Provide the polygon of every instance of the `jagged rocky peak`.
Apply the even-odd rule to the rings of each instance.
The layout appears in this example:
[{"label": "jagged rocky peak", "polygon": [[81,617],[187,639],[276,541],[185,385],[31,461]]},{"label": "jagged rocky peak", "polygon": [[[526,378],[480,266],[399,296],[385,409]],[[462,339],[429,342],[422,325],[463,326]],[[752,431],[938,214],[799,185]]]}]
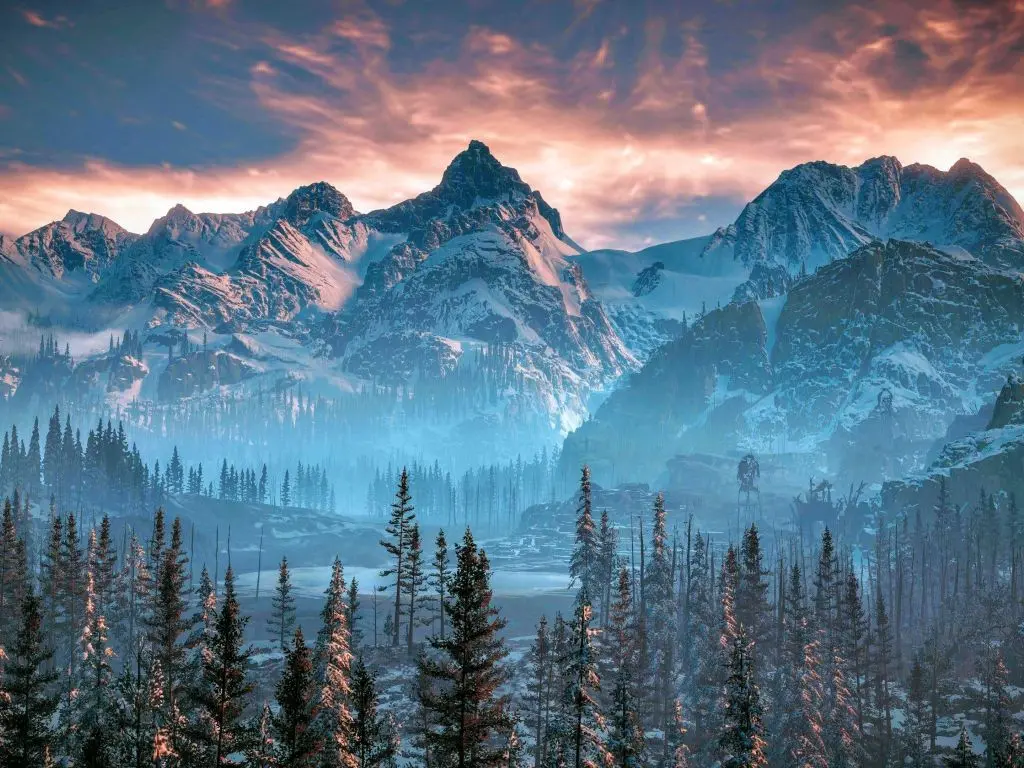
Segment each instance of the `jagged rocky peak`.
[{"label": "jagged rocky peak", "polygon": [[181,203],[177,203],[163,216],[154,221],[147,234],[152,235],[157,234],[162,231],[193,230],[201,226],[198,216],[191,211]]},{"label": "jagged rocky peak", "polygon": [[476,200],[497,200],[507,198],[524,197],[531,192],[530,186],[522,180],[517,170],[502,165],[485,144],[477,140],[472,140],[467,149],[457,155],[444,172],[441,182],[434,192],[462,208],[470,208]]},{"label": "jagged rocky peak", "polygon": [[121,235],[128,233],[125,229],[112,220],[100,214],[81,212],[70,208],[60,222],[67,225],[75,232],[80,233],[87,231],[101,231],[111,236]]},{"label": "jagged rocky peak", "polygon": [[347,197],[334,187],[325,181],[321,181],[297,188],[285,199],[284,216],[292,225],[300,227],[305,226],[319,213],[324,213],[342,220],[347,220],[355,215],[355,210]]},{"label": "jagged rocky peak", "polygon": [[577,247],[565,234],[558,211],[548,205],[540,193],[523,181],[516,169],[502,165],[485,144],[474,139],[466,149],[456,155],[444,172],[440,183],[430,191],[385,210],[374,211],[367,216],[380,228],[387,231],[414,232],[430,225],[431,220],[448,220],[473,209],[498,204],[512,204],[522,213],[529,204],[535,204],[538,213],[547,220],[555,236],[573,247]]}]

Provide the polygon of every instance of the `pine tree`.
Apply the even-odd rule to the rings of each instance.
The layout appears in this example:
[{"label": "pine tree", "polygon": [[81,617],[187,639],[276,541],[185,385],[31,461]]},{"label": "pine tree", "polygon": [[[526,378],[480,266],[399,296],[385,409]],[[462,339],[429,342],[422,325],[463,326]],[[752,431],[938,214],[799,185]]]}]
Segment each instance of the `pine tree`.
[{"label": "pine tree", "polygon": [[27,572],[23,571],[19,553],[22,549],[16,530],[14,514],[9,497],[4,503],[2,521],[0,532],[0,647],[5,648],[9,647],[19,624],[18,609],[27,587]]},{"label": "pine tree", "polygon": [[78,665],[78,656],[73,650],[77,641],[81,634],[84,609],[84,582],[85,565],[79,542],[79,535],[75,514],[69,514],[66,519],[60,553],[61,579],[57,586],[57,610],[54,630],[56,657],[59,664],[67,673],[66,689],[70,694],[70,686]]},{"label": "pine tree", "polygon": [[[873,670],[875,737],[875,759],[884,761],[888,757],[892,744],[892,708],[893,696],[891,690],[892,662],[891,633],[887,611],[880,587],[876,591],[874,633],[871,662]],[[839,720],[833,742],[837,746],[842,742],[852,743],[852,728],[841,724],[844,717],[845,711],[840,697],[832,702],[830,709]]]},{"label": "pine tree", "polygon": [[276,752],[277,748],[273,735],[273,714],[268,704],[265,703],[253,728],[254,735],[246,751],[246,764],[248,768],[281,768]]},{"label": "pine tree", "polygon": [[113,724],[111,701],[113,692],[111,663],[113,652],[108,643],[106,619],[99,610],[93,574],[90,570],[86,577],[84,616],[84,627],[79,645],[82,664],[75,681],[75,696],[61,714],[67,719],[62,725],[69,754],[82,756],[87,754],[91,763],[97,765],[110,764],[113,760],[113,742],[109,733]]},{"label": "pine tree", "polygon": [[569,570],[571,579],[571,585],[576,585],[588,595],[601,594],[598,572],[601,555],[592,513],[592,495],[589,469],[586,465],[582,468],[577,513],[575,543],[571,557]]},{"label": "pine tree", "polygon": [[764,578],[768,573],[764,568],[759,534],[756,524],[752,523],[744,533],[741,549],[741,559],[740,577],[736,592],[736,619],[747,629],[748,635],[757,639],[761,658],[770,658],[771,652],[767,641],[772,636],[771,627],[772,618],[767,596],[768,586]]},{"label": "pine tree", "polygon": [[982,649],[976,664],[978,677],[983,689],[983,705],[984,709],[983,734],[986,747],[986,756],[988,764],[998,766],[1002,764],[1010,736],[1009,726],[1011,716],[1009,710],[1010,704],[1007,691],[1008,673],[1001,648],[994,643],[987,643]]},{"label": "pine tree", "polygon": [[363,636],[362,631],[359,627],[360,618],[358,614],[360,604],[359,595],[359,584],[356,578],[352,578],[349,583],[347,596],[346,615],[349,626],[350,634],[350,643],[351,649],[355,652],[361,645]]},{"label": "pine tree", "polygon": [[945,764],[946,768],[979,768],[980,764],[979,758],[973,751],[973,746],[969,735],[966,728],[966,723],[961,722],[961,727],[958,742],[952,755],[945,758]]},{"label": "pine tree", "polygon": [[925,768],[934,764],[927,754],[925,743],[927,736],[927,701],[923,669],[919,658],[915,658],[911,668],[907,689],[907,705],[899,736],[899,756],[900,764],[909,768]]},{"label": "pine tree", "polygon": [[391,720],[378,712],[378,697],[376,689],[376,679],[360,657],[353,666],[351,693],[353,720],[351,749],[354,755],[356,768],[391,768],[394,764],[398,749],[397,733]]},{"label": "pine tree", "polygon": [[313,728],[313,706],[316,689],[311,654],[305,643],[301,628],[296,628],[291,647],[286,649],[285,667],[276,689],[276,700],[278,704],[278,712],[272,720],[277,765],[281,768],[311,768],[315,763],[319,743]]},{"label": "pine tree", "polygon": [[285,508],[290,507],[292,494],[289,473],[286,469],[280,493],[281,506]]},{"label": "pine tree", "polygon": [[434,637],[428,640],[432,653],[421,657],[417,664],[423,675],[431,681],[420,701],[437,729],[425,735],[432,754],[445,757],[445,764],[461,768],[488,768],[501,765],[503,750],[498,738],[509,729],[509,720],[505,697],[498,695],[497,689],[506,679],[506,671],[502,663],[507,654],[500,632],[506,624],[492,604],[489,563],[484,552],[478,549],[468,528],[461,544],[456,546],[456,570],[451,579],[446,607],[451,624],[449,636],[445,639]]},{"label": "pine tree", "polygon": [[432,564],[433,568],[428,580],[428,584],[434,592],[433,607],[439,627],[439,635],[441,639],[445,639],[445,613],[444,609],[446,592],[446,586],[450,578],[448,546],[443,528],[438,533],[435,543],[435,552]]},{"label": "pine tree", "polygon": [[564,692],[568,722],[560,729],[570,734],[570,738],[574,768],[595,768],[605,763],[608,754],[602,739],[605,722],[597,697],[600,691],[600,681],[592,639],[593,633],[591,625],[594,616],[584,587],[577,596],[569,653],[560,662],[566,671],[567,685]]},{"label": "pine tree", "polygon": [[210,766],[242,766],[232,755],[246,749],[246,727],[242,720],[253,685],[245,678],[251,650],[243,647],[245,626],[249,618],[241,615],[235,590],[233,568],[229,565],[225,574],[222,607],[216,619],[208,653],[204,656],[203,673],[206,690],[199,703],[201,715],[212,725],[212,743],[205,745]]},{"label": "pine tree", "polygon": [[668,759],[665,764],[669,768],[687,768],[689,763],[689,751],[685,741],[686,729],[684,723],[680,699],[675,699],[672,708],[673,714],[670,728],[666,735],[666,739]]},{"label": "pine tree", "polygon": [[408,550],[403,565],[405,572],[402,578],[403,586],[406,593],[407,617],[407,650],[411,658],[413,653],[415,629],[417,625],[416,615],[423,601],[423,595],[426,578],[423,566],[422,548],[419,527],[415,522],[410,529]]},{"label": "pine tree", "polygon": [[775,672],[775,705],[771,712],[773,743],[769,745],[770,763],[778,765],[792,764],[811,768],[824,768],[828,765],[822,736],[824,725],[821,709],[824,695],[820,672],[820,646],[816,634],[810,628],[801,570],[795,563],[791,568],[785,603],[782,654],[781,662]]},{"label": "pine tree", "polygon": [[610,671],[614,676],[614,684],[610,698],[607,747],[616,768],[639,768],[644,765],[646,756],[646,745],[638,708],[639,671],[637,667],[637,656],[634,609],[632,599],[632,589],[628,569],[622,568],[619,573],[615,602],[611,604],[608,637],[611,660]]},{"label": "pine tree", "polygon": [[542,766],[544,761],[549,712],[550,694],[551,650],[546,617],[542,616],[537,626],[537,633],[528,655],[529,676],[527,683],[527,703],[534,741],[534,762],[536,766]]},{"label": "pine tree", "polygon": [[277,583],[273,597],[271,614],[267,621],[268,630],[275,643],[284,653],[287,649],[288,640],[292,633],[295,625],[295,600],[293,595],[287,557],[282,557]]},{"label": "pine tree", "polygon": [[598,574],[601,589],[600,596],[602,625],[607,627],[610,617],[611,606],[615,589],[618,541],[617,531],[610,523],[608,512],[604,510],[601,515],[598,532],[597,545],[599,555]]},{"label": "pine tree", "polygon": [[188,560],[184,551],[180,517],[173,521],[170,545],[166,549],[160,548],[162,555],[146,621],[150,646],[161,671],[165,687],[163,698],[164,709],[162,715],[170,733],[172,748],[175,744],[176,734],[174,711],[178,706],[181,693],[186,684],[187,652],[186,642],[191,626],[191,619],[186,614],[188,602]]},{"label": "pine tree", "polygon": [[402,469],[390,520],[385,530],[390,539],[381,540],[381,545],[394,560],[394,565],[379,572],[381,577],[394,577],[393,585],[378,587],[382,591],[393,588],[395,597],[391,642],[392,647],[398,647],[401,628],[402,600],[406,590],[403,581],[405,574],[405,561],[408,551],[411,529],[415,520],[409,487],[409,477],[407,469]]},{"label": "pine tree", "polygon": [[321,614],[322,623],[317,640],[314,658],[314,672],[317,689],[314,708],[314,726],[321,741],[323,753],[321,764],[326,768],[349,768],[355,764],[350,741],[352,729],[352,716],[348,706],[352,655],[347,621],[345,584],[340,560],[336,559],[333,566],[331,580],[326,592],[324,607]]},{"label": "pine tree", "polygon": [[21,768],[47,765],[52,743],[50,721],[57,707],[58,697],[48,692],[58,678],[57,673],[45,671],[53,653],[44,646],[39,600],[31,591],[26,594],[20,610],[21,625],[14,642],[10,649],[5,667],[0,703],[0,765]]},{"label": "pine tree", "polygon": [[645,593],[646,611],[646,625],[649,630],[649,645],[651,649],[651,671],[640,670],[640,674],[650,677],[654,683],[649,690],[651,697],[651,709],[656,727],[664,733],[668,730],[669,725],[675,665],[674,652],[677,640],[673,587],[674,579],[667,538],[666,515],[663,495],[659,493],[655,496],[653,520],[651,531],[651,557]]},{"label": "pine tree", "polygon": [[732,637],[728,654],[728,674],[723,717],[724,727],[718,741],[723,755],[722,768],[753,768],[767,765],[766,750],[762,721],[762,708],[759,691],[755,682],[751,646],[744,627],[740,625]]}]

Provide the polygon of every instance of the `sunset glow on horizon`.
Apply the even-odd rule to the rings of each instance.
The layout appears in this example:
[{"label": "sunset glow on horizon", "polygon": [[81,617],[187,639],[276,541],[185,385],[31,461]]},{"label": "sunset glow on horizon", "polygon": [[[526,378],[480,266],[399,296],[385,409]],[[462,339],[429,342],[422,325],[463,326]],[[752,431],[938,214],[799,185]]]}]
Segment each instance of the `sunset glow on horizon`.
[{"label": "sunset glow on horizon", "polygon": [[179,201],[194,211],[238,212],[271,202],[303,184],[326,179],[364,211],[393,204],[433,187],[453,155],[478,138],[561,211],[567,232],[586,247],[628,247],[705,233],[732,221],[742,206],[788,167],[814,159],[852,165],[882,154],[947,169],[962,156],[981,165],[1021,201],[1024,195],[1024,3],[917,2],[791,3],[709,2],[685,9],[653,0],[629,5],[608,1],[530,0],[524,10],[490,3],[396,3],[310,2],[300,15],[270,2],[177,0],[159,4],[41,2],[2,11],[3,63],[0,67],[0,232],[18,236],[76,209],[99,213],[138,233]]}]

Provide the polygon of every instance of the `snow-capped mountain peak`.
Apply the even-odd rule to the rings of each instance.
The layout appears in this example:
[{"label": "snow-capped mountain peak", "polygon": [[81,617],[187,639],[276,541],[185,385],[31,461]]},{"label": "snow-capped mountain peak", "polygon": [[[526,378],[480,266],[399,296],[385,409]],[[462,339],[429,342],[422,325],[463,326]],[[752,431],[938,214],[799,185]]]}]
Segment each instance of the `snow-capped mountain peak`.
[{"label": "snow-capped mountain peak", "polygon": [[284,216],[293,226],[302,227],[306,225],[320,212],[344,221],[357,214],[348,198],[329,183],[321,181],[297,188],[284,201]]}]

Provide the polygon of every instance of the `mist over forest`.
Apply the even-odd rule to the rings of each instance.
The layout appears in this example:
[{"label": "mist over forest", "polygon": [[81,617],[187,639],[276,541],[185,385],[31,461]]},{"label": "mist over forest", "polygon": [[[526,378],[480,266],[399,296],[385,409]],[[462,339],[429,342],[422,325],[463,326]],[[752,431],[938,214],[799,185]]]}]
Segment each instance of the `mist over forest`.
[{"label": "mist over forest", "polygon": [[453,159],[435,188],[392,207],[360,214],[340,191],[322,181],[245,214],[197,214],[177,205],[140,236],[99,215],[77,213],[0,246],[0,500],[0,766],[333,768],[799,766],[1018,766],[1024,764],[1024,525],[1017,499],[1024,499],[1023,211],[996,179],[966,159],[946,171],[881,156],[854,168],[817,161],[788,170],[743,209],[736,221],[705,236],[632,251],[580,249],[556,209],[477,140]]}]

